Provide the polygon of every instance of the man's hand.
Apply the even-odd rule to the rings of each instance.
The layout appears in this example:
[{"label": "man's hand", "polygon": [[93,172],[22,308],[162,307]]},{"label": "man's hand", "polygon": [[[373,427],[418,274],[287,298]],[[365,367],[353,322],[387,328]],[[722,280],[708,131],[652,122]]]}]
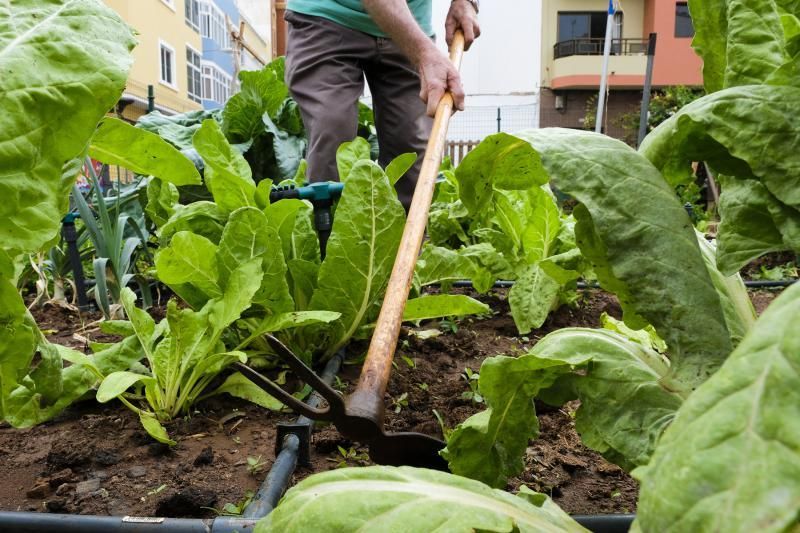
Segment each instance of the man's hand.
[{"label": "man's hand", "polygon": [[438,104],[446,91],[450,91],[453,96],[455,110],[463,111],[465,97],[459,73],[447,56],[433,45],[420,55],[418,67],[420,75],[421,86],[420,97],[427,105],[427,114],[432,117],[435,115]]},{"label": "man's hand", "polygon": [[480,35],[477,13],[472,3],[466,0],[452,0],[445,24],[445,32],[446,42],[449,47],[452,43],[456,30],[461,29],[464,34],[465,40],[465,50],[468,50],[472,44]]},{"label": "man's hand", "polygon": [[[455,110],[464,110],[464,93],[459,74],[447,56],[437,48],[431,39],[421,29],[413,17],[406,0],[364,0],[364,5],[367,11],[380,28],[396,42],[406,55],[418,68],[421,80],[420,98],[427,104],[427,115],[434,116],[439,102],[446,91],[453,93]],[[451,4],[448,21],[452,19],[458,22],[448,33],[448,46],[457,27],[465,30],[465,44],[469,44],[476,36],[477,23],[473,6],[464,0],[457,0]],[[471,39],[467,40],[467,26],[471,32]]]}]

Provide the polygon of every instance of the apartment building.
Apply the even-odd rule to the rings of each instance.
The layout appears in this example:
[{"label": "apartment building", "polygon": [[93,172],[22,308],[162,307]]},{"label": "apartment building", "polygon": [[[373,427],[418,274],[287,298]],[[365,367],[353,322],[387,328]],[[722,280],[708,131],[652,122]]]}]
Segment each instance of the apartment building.
[{"label": "apartment building", "polygon": [[[669,0],[624,0],[614,16],[611,52],[608,73],[609,90],[603,130],[614,138],[625,135],[619,123],[619,115],[640,109],[647,62],[648,38],[651,32],[658,34],[654,67],[653,88],[677,85],[702,86],[702,62],[690,47],[694,32],[686,1]],[[584,128],[586,115],[593,116],[602,72],[603,52],[608,16],[608,0],[545,0],[542,5],[540,123],[541,127],[555,126],[571,128]]]},{"label": "apartment building", "polygon": [[257,69],[271,58],[271,44],[269,40],[269,21],[254,20],[260,11],[240,9],[236,0],[103,0],[136,30],[139,43],[133,52],[134,61],[125,90],[116,110],[125,119],[134,121],[147,112],[149,91],[152,86],[155,108],[166,115],[201,109],[212,109],[222,106],[237,89],[236,76],[241,69]]},{"label": "apartment building", "polygon": [[267,13],[254,9],[241,9],[237,0],[185,0],[187,7],[187,16],[191,12],[191,23],[202,36],[202,53],[200,58],[193,58],[194,64],[198,65],[202,82],[200,101],[205,109],[220,108],[237,89],[237,77],[239,71],[260,69],[271,57],[271,46],[267,36],[256,30],[258,23],[253,20],[261,16],[267,19]]}]

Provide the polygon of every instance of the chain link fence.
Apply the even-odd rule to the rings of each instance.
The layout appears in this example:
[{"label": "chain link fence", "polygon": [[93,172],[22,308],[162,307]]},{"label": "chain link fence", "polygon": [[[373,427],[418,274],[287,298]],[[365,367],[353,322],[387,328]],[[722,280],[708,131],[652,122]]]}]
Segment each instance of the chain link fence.
[{"label": "chain link fence", "polygon": [[539,107],[538,103],[523,105],[477,106],[468,107],[462,112],[456,113],[450,123],[448,130],[448,147],[446,152],[454,164],[458,164],[464,156],[482,140],[489,135],[499,132],[513,133],[521,130],[539,127]]}]

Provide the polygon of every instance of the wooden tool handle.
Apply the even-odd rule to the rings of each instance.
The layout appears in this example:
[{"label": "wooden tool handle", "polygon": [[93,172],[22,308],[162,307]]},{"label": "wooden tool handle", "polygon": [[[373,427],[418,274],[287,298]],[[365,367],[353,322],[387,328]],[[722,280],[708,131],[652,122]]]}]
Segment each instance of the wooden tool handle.
[{"label": "wooden tool handle", "polygon": [[[392,366],[392,362],[415,267],[426,228],[431,203],[447,137],[447,130],[454,103],[451,93],[446,93],[439,102],[418,180],[404,230],[379,316],[356,389],[347,399],[348,411],[374,420],[382,426],[384,410],[383,396],[386,390]],[[464,35],[457,30],[450,48],[450,58],[456,69],[460,69],[464,48]]]}]

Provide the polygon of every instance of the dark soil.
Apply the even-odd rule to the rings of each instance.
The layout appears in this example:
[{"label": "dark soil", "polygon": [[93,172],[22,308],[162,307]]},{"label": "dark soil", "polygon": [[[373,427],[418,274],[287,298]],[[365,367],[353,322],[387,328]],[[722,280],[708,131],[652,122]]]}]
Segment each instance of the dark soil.
[{"label": "dark soil", "polygon": [[[144,432],[134,414],[119,404],[99,405],[91,401],[75,405],[53,420],[31,429],[0,428],[0,509],[67,513],[191,517],[211,517],[227,503],[240,503],[249,491],[255,491],[265,477],[274,457],[275,423],[296,418],[289,413],[275,413],[226,396],[201,403],[191,417],[173,423],[167,430],[180,443],[173,449],[153,442]],[[601,291],[586,291],[576,308],[564,307],[551,314],[544,327],[525,337],[518,337],[503,290],[498,290],[483,298],[495,312],[490,318],[464,320],[456,325],[430,323],[417,329],[441,329],[443,334],[423,341],[407,333],[402,336],[386,398],[388,430],[397,431],[418,431],[441,437],[441,429],[432,411],[440,413],[447,427],[453,427],[484,407],[463,396],[469,389],[463,369],[478,370],[485,357],[522,352],[547,333],[566,326],[598,326],[603,311],[619,318],[621,310],[615,298]],[[523,484],[552,496],[567,512],[578,514],[634,512],[638,488],[633,478],[581,444],[571,417],[578,405],[570,404],[560,409],[539,409],[541,437],[531,443],[525,456],[525,474],[509,481],[507,489],[513,491]],[[319,427],[312,437],[312,467],[299,467],[292,481],[296,482],[312,473],[344,466],[368,465],[366,449],[346,440],[332,426]],[[100,315],[82,315],[55,307],[33,312],[50,340],[84,350],[90,342],[108,342],[114,339],[101,333],[94,322]],[[349,389],[360,371],[359,363],[346,365],[340,375],[340,388]],[[762,290],[752,296],[759,312],[777,293]],[[353,345],[349,355],[357,360],[366,350],[366,345]],[[248,458],[259,459],[256,468],[248,468]]]}]

